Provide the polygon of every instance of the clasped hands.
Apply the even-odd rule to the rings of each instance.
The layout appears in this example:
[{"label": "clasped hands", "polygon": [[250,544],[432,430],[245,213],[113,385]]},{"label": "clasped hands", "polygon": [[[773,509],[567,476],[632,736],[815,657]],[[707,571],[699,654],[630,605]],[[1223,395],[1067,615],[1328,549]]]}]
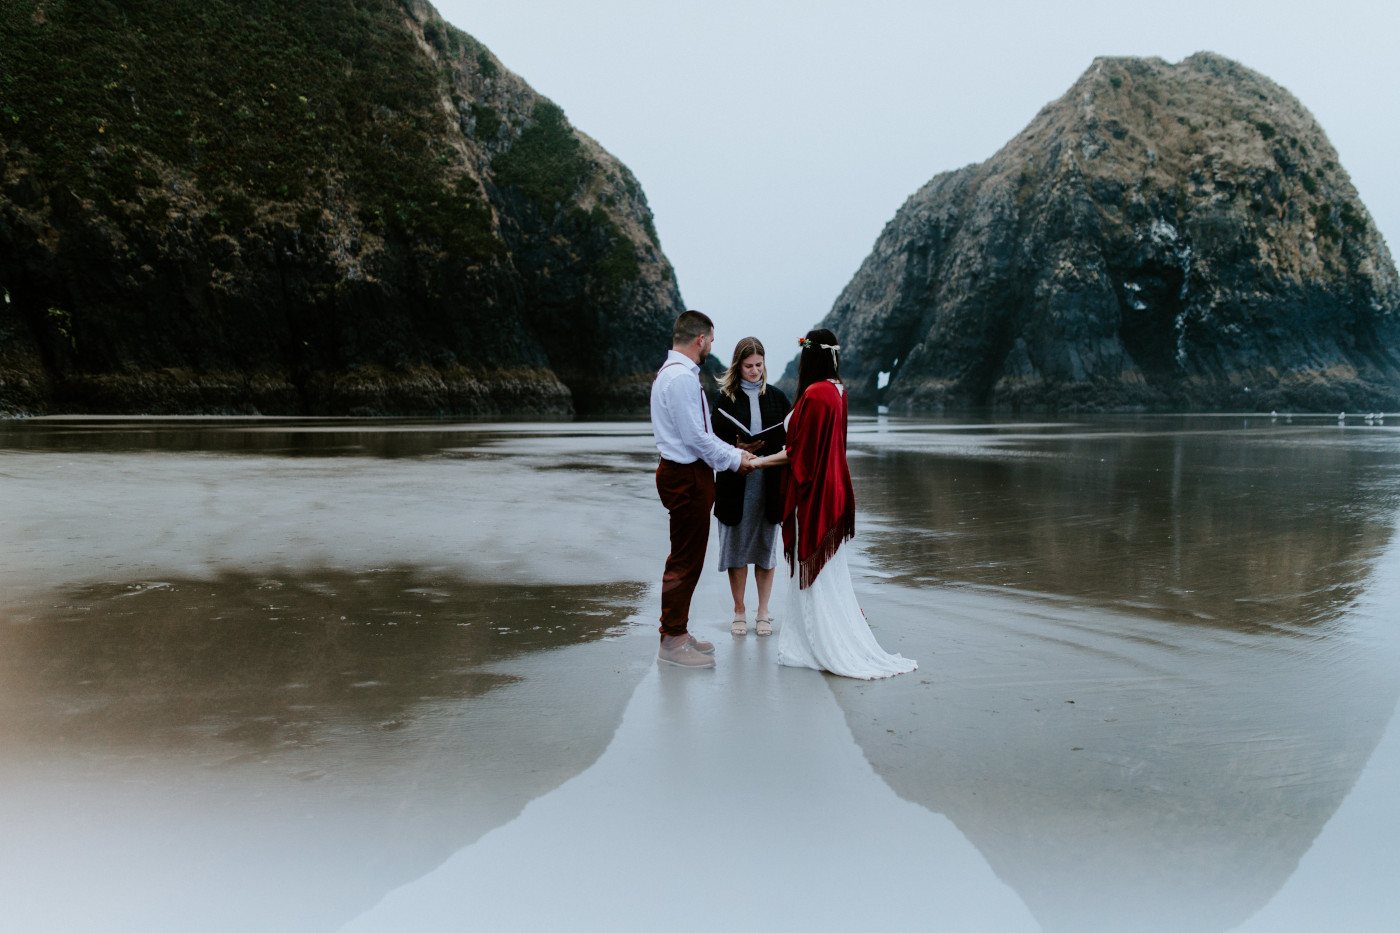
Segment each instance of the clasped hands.
[{"label": "clasped hands", "polygon": [[745,443],[741,442],[734,445],[743,452],[740,466],[737,468],[737,472],[741,477],[763,467],[755,453],[762,445],[761,439]]}]

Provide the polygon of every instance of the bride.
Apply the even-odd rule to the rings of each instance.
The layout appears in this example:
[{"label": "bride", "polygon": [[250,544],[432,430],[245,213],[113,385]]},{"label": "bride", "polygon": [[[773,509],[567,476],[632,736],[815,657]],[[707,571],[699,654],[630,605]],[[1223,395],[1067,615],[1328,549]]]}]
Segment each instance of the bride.
[{"label": "bride", "polygon": [[786,666],[805,667],[861,679],[878,679],[916,670],[917,662],[884,651],[876,642],[853,591],[844,543],[854,536],[854,496],[846,458],[847,400],[838,373],[840,348],[832,331],[817,328],[802,339],[796,402],[789,416],[785,450],[757,460],[757,467],[790,465],[783,509],[783,546],[790,569],[787,620],[779,631],[778,662]]}]

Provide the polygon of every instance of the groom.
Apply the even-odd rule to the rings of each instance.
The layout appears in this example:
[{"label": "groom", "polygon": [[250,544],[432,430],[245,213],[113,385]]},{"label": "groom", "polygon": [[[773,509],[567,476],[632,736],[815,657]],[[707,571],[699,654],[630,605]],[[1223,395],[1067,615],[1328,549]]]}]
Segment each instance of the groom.
[{"label": "groom", "polygon": [[699,381],[700,365],[707,359],[713,342],[713,322],[699,311],[687,310],[678,317],[673,328],[673,345],[651,388],[650,407],[654,438],[661,458],[656,474],[657,489],[670,517],[670,547],[662,582],[661,641],[658,662],[689,668],[714,668],[713,643],[696,639],[687,632],[690,601],[701,573],[709,534],[709,519],[715,496],[713,470],[747,472],[754,470],[754,455],[719,440],[711,431],[709,403]]}]

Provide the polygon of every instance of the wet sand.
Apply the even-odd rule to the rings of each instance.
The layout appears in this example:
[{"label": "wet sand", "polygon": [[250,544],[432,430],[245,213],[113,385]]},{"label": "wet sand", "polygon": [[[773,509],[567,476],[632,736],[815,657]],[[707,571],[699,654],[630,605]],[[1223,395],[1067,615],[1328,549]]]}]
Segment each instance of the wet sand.
[{"label": "wet sand", "polygon": [[843,715],[821,674],[777,667],[773,641],[750,638],[719,651],[713,673],[653,668],[638,687],[610,746],[594,766],[420,880],[397,890],[344,931],[491,929],[677,930],[856,929],[871,925],[921,927],[935,916],[941,929],[1037,930],[1027,910],[948,819],[899,798],[879,779],[844,725]]},{"label": "wet sand", "polygon": [[[882,644],[920,661],[918,673],[870,684],[775,667],[775,641],[730,638],[725,577],[708,571],[696,598],[696,629],[720,643],[716,672],[658,670],[652,662],[666,516],[655,499],[646,424],[53,420],[0,424],[0,819],[6,830],[0,923],[28,930],[210,930],[838,928],[872,920],[959,930],[1386,930],[1394,925],[1400,738],[1397,734],[1400,435],[1392,430],[1216,420],[977,425],[863,420],[852,427],[852,466],[862,507],[856,586]],[[677,886],[690,906],[670,909]]]}]

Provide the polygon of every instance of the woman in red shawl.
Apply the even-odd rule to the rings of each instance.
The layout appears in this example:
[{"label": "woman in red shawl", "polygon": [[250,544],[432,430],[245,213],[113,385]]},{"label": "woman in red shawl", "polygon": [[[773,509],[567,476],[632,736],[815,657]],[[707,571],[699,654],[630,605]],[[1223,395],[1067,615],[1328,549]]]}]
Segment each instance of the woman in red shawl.
[{"label": "woman in red shawl", "polygon": [[840,349],[832,331],[816,328],[802,340],[797,398],[788,421],[785,450],[757,460],[757,467],[789,465],[783,512],[784,552],[791,570],[786,621],[779,632],[778,662],[783,665],[811,668],[863,679],[875,679],[916,670],[917,662],[884,652],[874,638],[853,592],[844,543],[854,536],[854,497],[846,456],[847,398],[838,374]]}]

